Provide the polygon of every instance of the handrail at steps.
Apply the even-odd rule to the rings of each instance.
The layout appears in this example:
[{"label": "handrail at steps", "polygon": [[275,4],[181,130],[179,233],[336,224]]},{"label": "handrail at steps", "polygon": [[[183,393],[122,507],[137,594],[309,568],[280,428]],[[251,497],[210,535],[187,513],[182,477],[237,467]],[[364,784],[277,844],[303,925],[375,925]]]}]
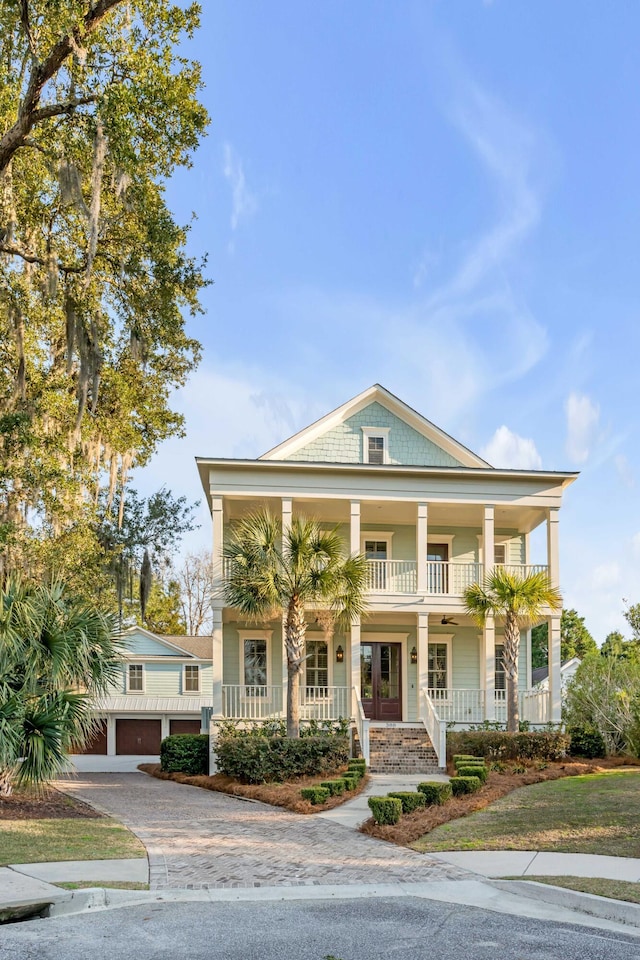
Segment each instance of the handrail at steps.
[{"label": "handrail at steps", "polygon": [[370,760],[369,729],[369,720],[366,718],[362,704],[359,690],[354,686],[352,689],[352,712],[354,716],[363,758],[365,759],[367,766],[369,766]]},{"label": "handrail at steps", "polygon": [[421,688],[420,694],[420,713],[421,719],[424,724],[429,736],[438,760],[438,765],[441,769],[446,767],[446,723],[440,719],[433,702],[429,696],[426,688]]}]

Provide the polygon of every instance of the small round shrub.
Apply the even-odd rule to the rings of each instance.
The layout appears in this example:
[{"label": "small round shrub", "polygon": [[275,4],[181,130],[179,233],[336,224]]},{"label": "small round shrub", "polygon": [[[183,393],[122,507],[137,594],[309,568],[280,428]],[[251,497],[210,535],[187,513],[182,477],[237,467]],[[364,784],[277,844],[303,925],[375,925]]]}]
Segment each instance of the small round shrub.
[{"label": "small round shrub", "polygon": [[426,805],[442,805],[453,796],[452,789],[449,782],[441,782],[436,781],[432,782],[425,782],[419,783],[417,788],[419,792],[425,796]]},{"label": "small round shrub", "polygon": [[346,788],[345,783],[343,779],[334,779],[334,780],[321,781],[320,786],[327,789],[331,796],[343,794]]},{"label": "small round shrub", "polygon": [[570,755],[584,757],[590,759],[603,757],[607,754],[605,744],[600,734],[596,730],[591,731],[583,727],[579,728],[570,728],[568,732],[571,738],[569,749]]},{"label": "small round shrub", "polygon": [[450,785],[454,796],[459,796],[475,792],[481,787],[481,780],[476,776],[459,776],[450,779]]},{"label": "small round shrub", "polygon": [[301,788],[301,794],[302,798],[308,800],[313,805],[323,804],[330,797],[330,792],[326,787],[318,786],[314,786],[312,787]]},{"label": "small round shrub", "polygon": [[486,782],[488,774],[486,767],[477,765],[471,765],[469,766],[462,766],[458,768],[457,773],[458,777],[477,777],[483,784]]},{"label": "small round shrub", "polygon": [[402,804],[399,798],[391,797],[377,797],[373,796],[368,799],[368,805],[372,812],[373,817],[378,824],[395,824],[399,822],[402,814]]},{"label": "small round shrub", "polygon": [[420,807],[424,807],[426,803],[424,795],[420,792],[401,791],[391,792],[387,796],[401,800],[403,814],[408,814]]}]

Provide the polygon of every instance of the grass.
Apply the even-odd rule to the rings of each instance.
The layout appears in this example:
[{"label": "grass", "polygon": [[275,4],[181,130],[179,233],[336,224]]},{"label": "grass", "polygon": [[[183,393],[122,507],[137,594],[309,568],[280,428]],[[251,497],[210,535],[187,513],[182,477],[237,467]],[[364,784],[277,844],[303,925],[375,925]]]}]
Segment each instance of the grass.
[{"label": "grass", "polygon": [[515,879],[533,881],[548,884],[603,897],[635,903],[640,903],[640,882],[618,881],[608,879],[565,876],[526,876],[525,878],[519,877]]},{"label": "grass", "polygon": [[146,856],[142,843],[126,828],[109,818],[102,817],[98,819],[59,819],[0,820],[0,867],[9,864],[79,860],[138,858]]},{"label": "grass", "polygon": [[440,825],[411,844],[413,848],[423,852],[478,850],[531,850],[584,853],[632,857],[640,857],[640,776],[640,772],[615,770],[539,783],[516,790],[485,808],[460,819]]},{"label": "grass", "polygon": [[149,890],[149,884],[140,882],[112,881],[77,881],[75,882],[59,882],[54,885],[69,890],[76,890],[94,888],[94,887],[112,889],[135,890]]}]

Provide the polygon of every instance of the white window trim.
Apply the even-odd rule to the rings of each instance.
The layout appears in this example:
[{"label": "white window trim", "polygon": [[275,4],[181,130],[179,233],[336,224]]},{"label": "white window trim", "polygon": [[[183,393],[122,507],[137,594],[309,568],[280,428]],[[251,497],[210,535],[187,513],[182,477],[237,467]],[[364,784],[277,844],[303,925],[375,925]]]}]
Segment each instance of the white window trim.
[{"label": "white window trim", "polygon": [[[496,535],[494,538],[494,545],[505,545],[505,565],[510,565],[508,546],[511,540],[515,538],[511,535]],[[484,562],[484,551],[483,538],[481,534],[477,535],[478,543],[478,562],[483,565]]]},{"label": "white window trim", "polygon": [[[182,670],[182,693],[185,695],[192,695],[201,693],[202,685],[202,673],[200,664],[196,663],[184,663]],[[194,667],[197,669],[198,685],[196,690],[186,690],[186,667]]]},{"label": "white window trim", "polygon": [[365,542],[368,540],[385,541],[387,545],[387,558],[388,560],[392,559],[392,542],[394,534],[393,532],[385,531],[361,531],[360,544],[361,552],[364,556],[365,552]]},{"label": "white window trim", "polygon": [[[428,640],[428,645],[442,643],[447,644],[447,683],[446,690],[453,690],[453,658],[452,654],[453,648],[453,634],[439,634],[431,633]],[[428,672],[428,662],[427,664],[427,674]]]},{"label": "white window trim", "polygon": [[267,671],[267,678],[266,687],[272,686],[271,679],[272,670],[271,667],[271,642],[273,630],[253,630],[243,629],[238,631],[240,646],[240,665],[242,678],[241,683],[242,686],[251,686],[246,681],[245,674],[244,641],[247,639],[262,639],[266,640]]},{"label": "white window trim", "polygon": [[[333,667],[335,656],[334,641],[328,641],[323,633],[313,632],[307,632],[305,638],[305,644],[308,642],[326,642],[328,649],[328,687],[333,687]],[[307,662],[305,659],[304,676],[304,687],[307,688]]]},{"label": "white window trim", "polygon": [[445,534],[429,533],[427,541],[427,551],[430,544],[433,545],[446,544],[448,549],[448,562],[453,562],[453,541],[455,537],[455,534]]},{"label": "white window trim", "polygon": [[363,463],[369,463],[368,439],[371,437],[381,437],[383,440],[383,464],[389,464],[389,436],[390,428],[376,427],[365,427],[361,427],[363,435]]},{"label": "white window trim", "polygon": [[[137,694],[146,694],[146,671],[144,663],[136,662],[134,663],[127,663],[126,668],[126,693]],[[134,666],[142,668],[142,690],[132,690],[130,686],[130,667]]]}]

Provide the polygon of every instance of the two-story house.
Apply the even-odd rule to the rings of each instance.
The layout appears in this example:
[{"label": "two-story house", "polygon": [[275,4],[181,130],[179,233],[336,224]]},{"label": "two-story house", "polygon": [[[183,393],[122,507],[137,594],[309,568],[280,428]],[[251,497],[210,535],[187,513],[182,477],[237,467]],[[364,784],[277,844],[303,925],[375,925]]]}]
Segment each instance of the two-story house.
[{"label": "two-story house", "polygon": [[[310,611],[305,677],[301,685],[301,717],[352,717],[364,755],[375,765],[373,742],[392,738],[396,755],[402,753],[402,730],[408,743],[430,738],[441,766],[444,762],[445,725],[506,719],[501,623],[488,622],[482,630],[464,612],[463,591],[495,564],[504,564],[522,574],[542,569],[559,585],[559,511],[564,490],[577,474],[495,468],[377,384],[255,460],[198,458],[198,468],[213,518],[214,596],[213,659],[213,718],[232,717],[249,720],[282,715],[287,679],[281,621],[253,624],[225,605],[222,591],[224,531],[244,514],[266,507],[282,518],[284,529],[297,514],[340,529],[349,550],[366,554],[369,572],[369,610],[362,622],[354,622],[347,633],[327,637]],[[534,691],[531,679],[530,633],[522,631],[520,663],[521,716],[534,724],[560,720],[560,612],[549,611],[549,690]],[[530,563],[530,534],[545,524],[547,549],[542,563]]]}]

